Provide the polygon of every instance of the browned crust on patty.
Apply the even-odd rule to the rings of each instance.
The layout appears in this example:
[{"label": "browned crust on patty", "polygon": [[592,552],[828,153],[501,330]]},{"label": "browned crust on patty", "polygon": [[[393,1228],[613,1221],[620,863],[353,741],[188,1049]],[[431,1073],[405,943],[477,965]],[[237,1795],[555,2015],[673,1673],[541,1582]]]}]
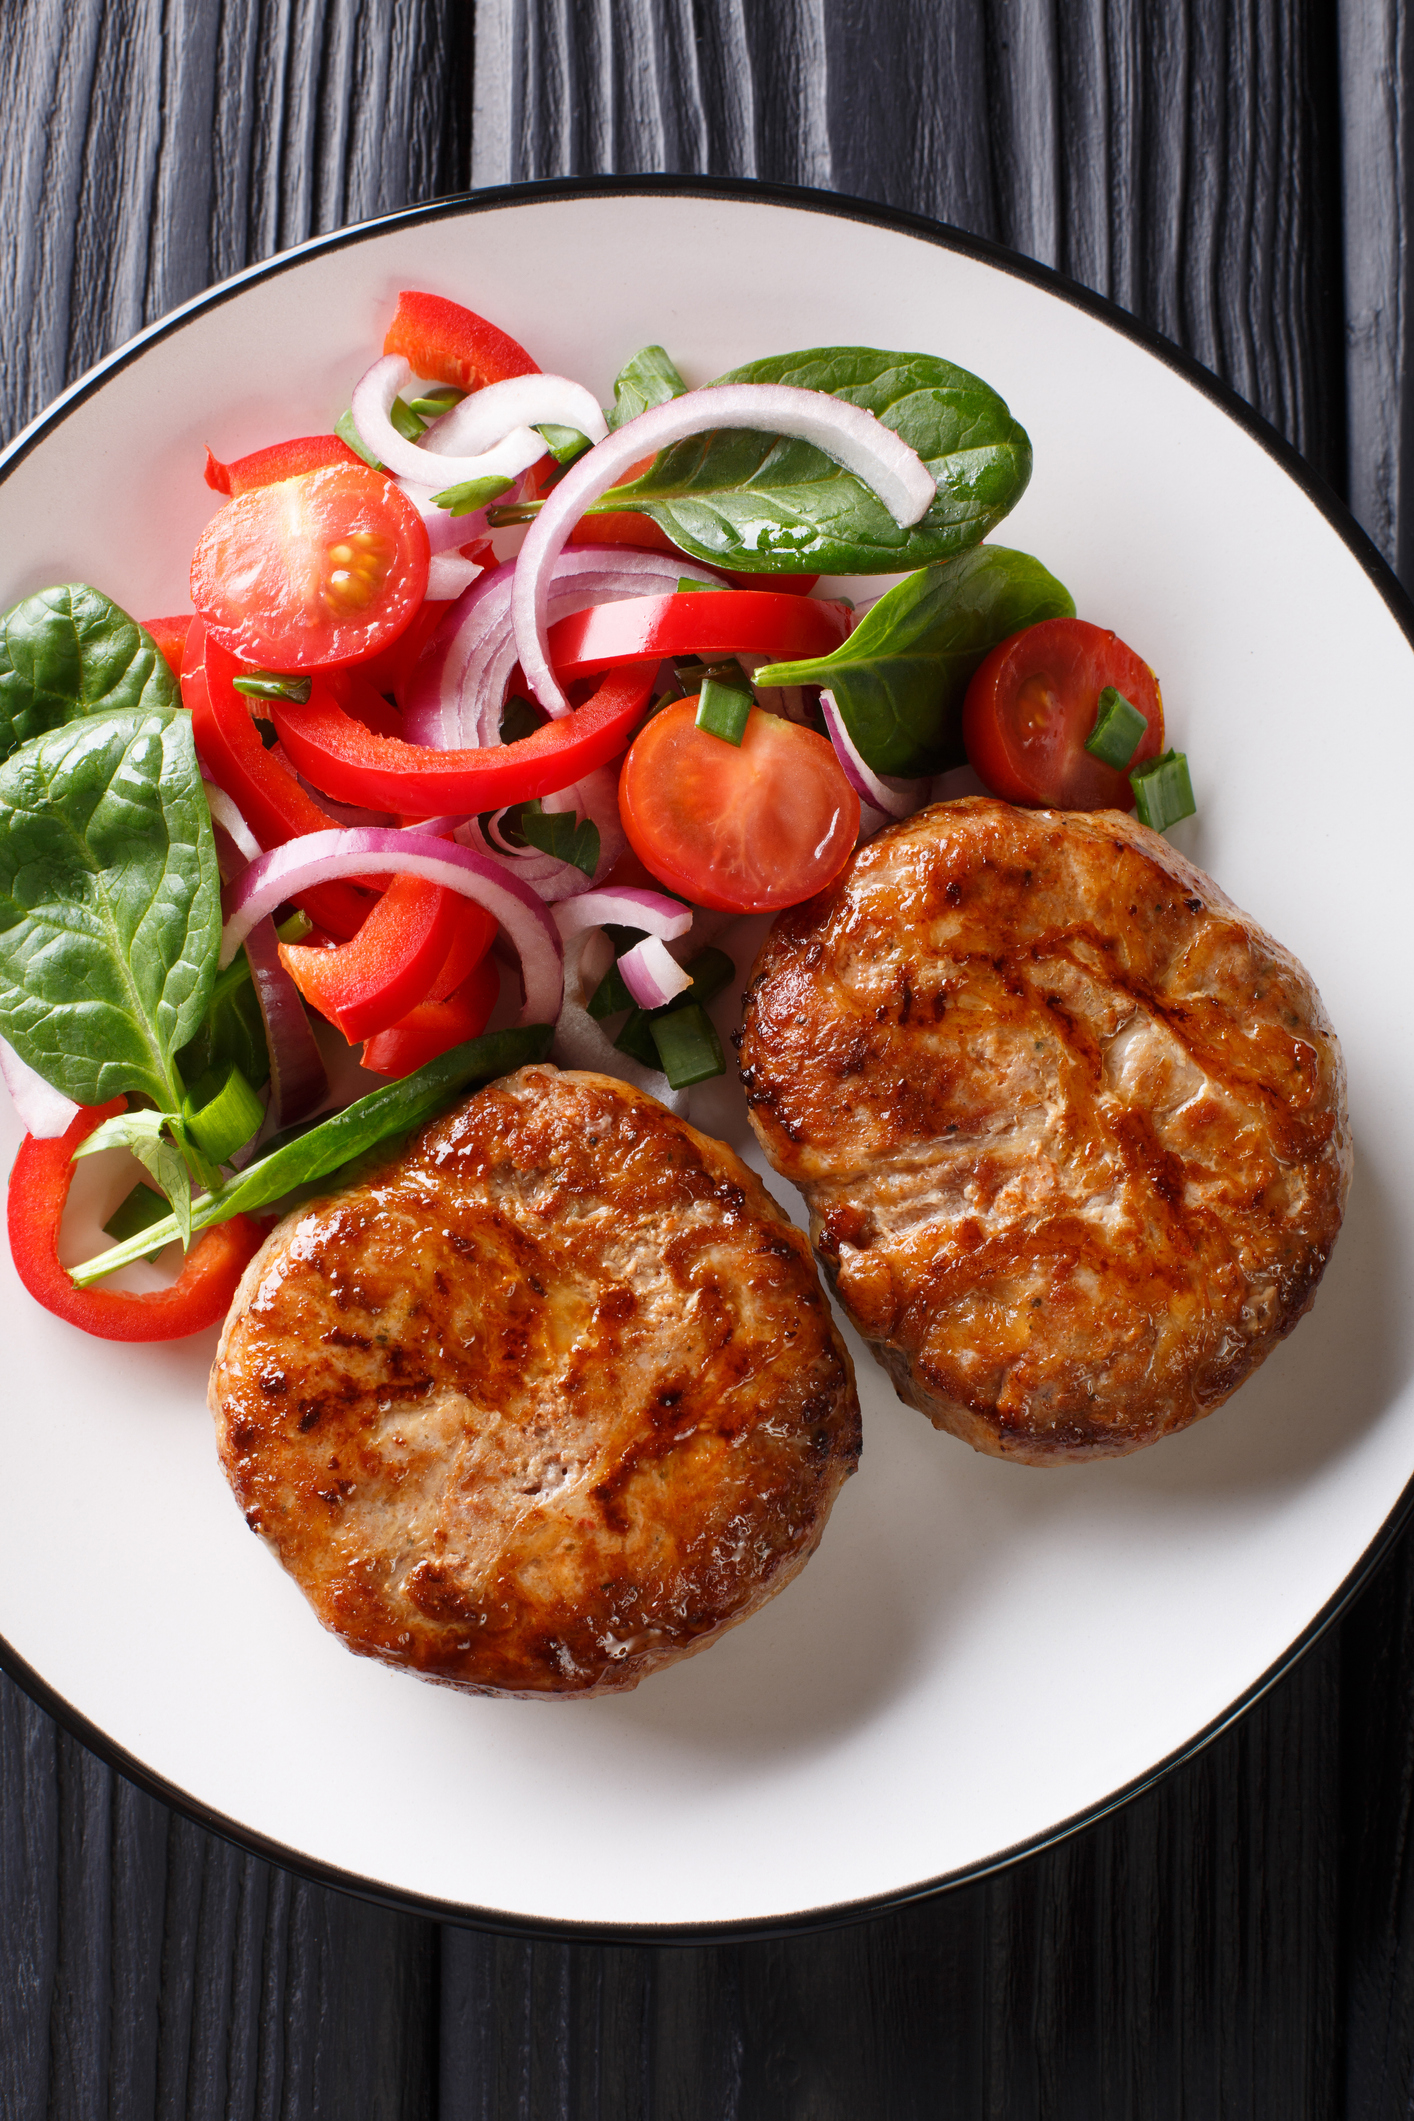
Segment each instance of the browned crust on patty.
[{"label": "browned crust on patty", "polygon": [[1164,840],[1124,814],[1026,811],[984,798],[936,805],[878,835],[825,894],[779,919],[759,957],[746,998],[740,1060],[754,1127],[773,1166],[806,1194],[816,1250],[848,1312],[908,1402],[982,1451],[1039,1464],[1127,1452],[1183,1427],[1222,1402],[1308,1309],[1341,1221],[1351,1161],[1342,1066],[1332,1028],[1305,970]]},{"label": "browned crust on patty", "polygon": [[735,1156],[623,1082],[541,1065],[488,1086],[425,1131],[370,1181],[287,1217],[246,1272],[222,1337],[210,1389],[223,1467],[250,1524],[272,1547],[326,1624],[354,1649],[468,1691],[536,1695],[611,1692],[710,1642],[781,1588],[815,1549],[835,1494],[859,1458],[859,1413],[850,1360],[834,1327],[804,1238]]}]

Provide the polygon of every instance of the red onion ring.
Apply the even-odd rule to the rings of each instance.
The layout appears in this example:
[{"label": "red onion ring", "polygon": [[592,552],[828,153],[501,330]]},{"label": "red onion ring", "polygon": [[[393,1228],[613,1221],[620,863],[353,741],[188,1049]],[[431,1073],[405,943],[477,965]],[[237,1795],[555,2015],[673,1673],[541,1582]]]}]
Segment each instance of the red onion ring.
[{"label": "red onion ring", "polygon": [[[404,711],[406,740],[435,748],[490,747],[499,741],[499,720],[506,683],[518,659],[510,614],[517,564],[511,559],[473,584],[444,616],[424,649],[408,685]],[[556,620],[593,604],[673,591],[681,578],[711,586],[721,584],[720,574],[683,556],[639,553],[624,548],[584,546],[562,555],[555,565],[548,609]]]},{"label": "red onion ring", "polygon": [[555,564],[577,519],[637,462],[695,434],[725,428],[748,429],[807,439],[869,487],[902,527],[920,520],[936,497],[936,482],[914,450],[870,412],[825,393],[785,385],[727,384],[689,393],[637,415],[580,458],[548,495],[526,538],[517,563],[512,612],[520,665],[537,699],[553,715],[570,711],[550,666],[547,651],[550,590]]},{"label": "red onion ring", "polygon": [[628,990],[639,1007],[650,1010],[661,1006],[691,986],[692,980],[659,939],[651,935],[619,957],[618,968]]},{"label": "red onion ring", "polygon": [[262,850],[234,801],[219,785],[208,777],[204,766],[202,770],[203,788],[214,826],[220,826],[246,862],[256,859]]},{"label": "red onion ring", "polygon": [[[469,413],[458,429],[465,454],[448,454],[442,445],[408,441],[392,426],[390,411],[394,400],[413,373],[404,357],[385,354],[369,368],[354,387],[351,402],[353,424],[360,439],[392,475],[424,483],[440,475],[444,488],[485,477],[515,478],[546,454],[544,440],[535,430],[536,422],[568,425],[587,432],[586,420],[601,434],[605,431],[602,414],[588,390],[570,379],[537,373],[490,385],[463,402]],[[443,429],[449,414],[426,431],[431,437]]]},{"label": "red onion ring", "polygon": [[825,689],[820,696],[821,711],[833,746],[846,778],[865,805],[892,818],[901,818],[911,814],[926,800],[930,779],[896,779],[880,776],[869,767],[853,742],[832,693]]},{"label": "red onion ring", "polygon": [[563,992],[562,947],[559,929],[535,893],[504,867],[456,843],[409,829],[366,828],[361,830],[307,834],[261,856],[227,889],[228,913],[222,935],[220,963],[224,968],[255,924],[286,899],[316,884],[359,874],[416,874],[477,901],[498,921],[520,957],[525,997],[521,1023],[553,1023],[558,1016]]},{"label": "red onion ring", "polygon": [[65,1133],[81,1108],[49,1084],[21,1058],[9,1042],[0,1037],[0,1076],[9,1092],[25,1131],[38,1140],[54,1139]]},{"label": "red onion ring", "polygon": [[609,924],[634,928],[662,940],[675,940],[687,934],[693,924],[693,909],[667,895],[636,887],[592,890],[558,906],[554,916],[559,933],[565,938],[593,927]]},{"label": "red onion ring", "polygon": [[268,916],[256,922],[245,937],[246,952],[265,1029],[271,1071],[268,1117],[276,1132],[315,1111],[328,1094],[327,1073],[296,985],[280,960],[273,922]]}]

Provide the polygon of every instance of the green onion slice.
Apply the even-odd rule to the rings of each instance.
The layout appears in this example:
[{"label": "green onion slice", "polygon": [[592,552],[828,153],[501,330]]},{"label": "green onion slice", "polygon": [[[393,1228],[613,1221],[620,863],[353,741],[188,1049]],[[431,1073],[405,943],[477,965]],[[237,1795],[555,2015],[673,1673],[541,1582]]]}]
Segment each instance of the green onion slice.
[{"label": "green onion slice", "polygon": [[696,727],[739,747],[742,743],[754,702],[751,692],[710,673],[702,682],[695,721]]},{"label": "green onion slice", "polygon": [[103,1227],[106,1234],[116,1242],[124,1242],[170,1216],[171,1211],[166,1197],[143,1181],[138,1181]]},{"label": "green onion slice", "polygon": [[256,671],[235,677],[232,681],[235,689],[250,698],[265,700],[286,700],[296,704],[306,704],[311,696],[312,682],[311,677]]},{"label": "green onion slice", "polygon": [[1147,727],[1146,717],[1113,686],[1107,686],[1100,692],[1094,726],[1084,745],[1086,752],[1113,768],[1122,771],[1127,767]]},{"label": "green onion slice", "polygon": [[233,1064],[216,1094],[198,1105],[190,1097],[184,1102],[183,1123],[203,1152],[215,1163],[224,1163],[257,1131],[264,1117],[264,1108],[241,1070]]},{"label": "green onion slice", "polygon": [[1140,821],[1155,831],[1163,832],[1180,820],[1197,812],[1186,755],[1172,749],[1129,774]]},{"label": "green onion slice", "polygon": [[350,449],[376,471],[382,471],[386,468],[360,437],[354,423],[351,409],[345,409],[335,422],[335,433]]},{"label": "green onion slice", "polygon": [[662,1071],[673,1089],[682,1088],[724,1073],[724,1055],[714,1026],[702,1007],[694,1002],[648,1019],[648,1025]]}]

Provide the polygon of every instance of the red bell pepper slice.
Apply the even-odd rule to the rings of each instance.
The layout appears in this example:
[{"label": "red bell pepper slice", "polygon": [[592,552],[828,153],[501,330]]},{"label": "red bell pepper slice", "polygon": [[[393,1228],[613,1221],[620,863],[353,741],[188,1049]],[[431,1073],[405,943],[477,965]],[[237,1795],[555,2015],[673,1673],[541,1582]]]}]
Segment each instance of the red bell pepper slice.
[{"label": "red bell pepper slice", "polygon": [[405,356],[416,376],[471,392],[506,378],[540,372],[537,364],[520,344],[481,316],[445,298],[424,292],[402,291],[398,310],[384,340],[384,354]]},{"label": "red bell pepper slice", "polygon": [[393,642],[365,662],[349,667],[356,670],[369,681],[380,694],[391,694],[400,701],[412,670],[440,621],[451,606],[448,600],[429,599],[424,602],[407,627]]},{"label": "red bell pepper slice", "polygon": [[[205,624],[197,618],[189,630],[181,674],[183,700],[192,715],[194,737],[200,757],[219,786],[232,798],[262,848],[268,850],[304,833],[329,830],[330,820],[287,769],[264,748],[244,696],[235,690],[233,680],[242,668],[235,657],[207,636]],[[322,884],[300,895],[297,902],[317,925],[344,940],[357,932],[372,902],[346,883]],[[311,681],[316,694],[331,682],[317,675]]]},{"label": "red bell pepper slice", "polygon": [[431,998],[365,1045],[360,1061],[368,1071],[392,1077],[404,1077],[457,1044],[480,1035],[490,1017],[499,993],[499,976],[494,959],[488,951],[462,983],[441,999]]},{"label": "red bell pepper slice", "polygon": [[141,621],[142,626],[151,636],[175,676],[180,680],[187,637],[193,621],[193,613],[183,615],[167,616]]},{"label": "red bell pepper slice", "polygon": [[608,674],[584,706],[513,744],[479,749],[440,750],[375,735],[345,712],[330,690],[316,685],[308,703],[271,702],[281,742],[300,774],[337,799],[410,817],[473,813],[554,792],[570,785],[623,751],[650,697],[654,668],[646,663]]},{"label": "red bell pepper slice", "polygon": [[829,654],[849,631],[850,612],[842,602],[757,590],[710,591],[628,599],[595,606],[559,621],[548,633],[549,659],[563,683],[616,665],[688,654],[709,656],[742,653],[768,656],[772,661],[798,660]]},{"label": "red bell pepper slice", "polygon": [[306,1001],[336,1025],[350,1044],[372,1036],[391,1025],[427,996],[456,938],[460,896],[414,874],[395,875],[353,939],[331,948],[310,943],[280,944],[279,957]]},{"label": "red bell pepper slice", "polygon": [[208,446],[206,453],[205,482],[215,491],[231,497],[332,464],[347,462],[356,464],[364,461],[339,437],[333,434],[300,437],[260,449],[228,464],[216,459]]},{"label": "red bell pepper slice", "polygon": [[187,1256],[178,1279],[166,1289],[142,1294],[77,1287],[58,1258],[58,1235],[74,1171],[73,1153],[104,1120],[126,1109],[122,1096],[96,1107],[81,1109],[62,1137],[44,1140],[25,1135],[10,1175],[7,1204],[9,1241],[17,1272],[30,1295],[53,1315],[101,1339],[132,1342],[176,1339],[205,1330],[223,1320],[245,1268],[265,1239],[265,1226],[240,1214],[203,1232]]}]

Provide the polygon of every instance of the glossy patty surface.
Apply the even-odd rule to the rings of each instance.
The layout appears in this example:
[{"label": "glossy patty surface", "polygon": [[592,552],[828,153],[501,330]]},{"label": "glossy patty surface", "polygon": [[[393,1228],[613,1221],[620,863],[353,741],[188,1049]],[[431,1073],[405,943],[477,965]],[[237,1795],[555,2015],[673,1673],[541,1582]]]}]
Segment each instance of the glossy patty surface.
[{"label": "glossy patty surface", "polygon": [[859,1411],[849,1359],[832,1324],[806,1241],[734,1155],[622,1082],[546,1066],[528,1068],[475,1094],[365,1184],[288,1217],[250,1267],[229,1317],[210,1384],[222,1463],[248,1521],[296,1578],[322,1621],[357,1650],[468,1690],[540,1695],[612,1691],[705,1644],[756,1609],[806,1561],[859,1451]]},{"label": "glossy patty surface", "polygon": [[1122,814],[1030,811],[978,798],[932,806],[861,848],[832,889],[779,919],[760,955],[746,1000],[740,1059],[754,1126],[774,1167],[806,1193],[817,1251],[851,1316],[909,1402],[983,1451],[1036,1463],[1123,1453],[1183,1427],[1224,1400],[1307,1309],[1340,1224],[1350,1164],[1341,1054],[1317,994],[1303,968],[1161,838]]}]

